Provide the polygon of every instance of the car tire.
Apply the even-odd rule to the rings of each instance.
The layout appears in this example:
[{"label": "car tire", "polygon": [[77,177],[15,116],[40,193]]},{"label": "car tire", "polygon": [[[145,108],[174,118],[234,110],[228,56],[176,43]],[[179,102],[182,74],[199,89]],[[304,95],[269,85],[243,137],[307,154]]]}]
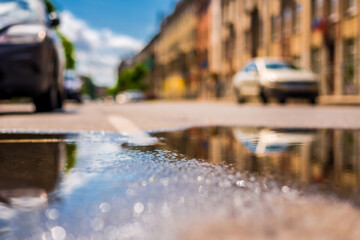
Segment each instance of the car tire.
[{"label": "car tire", "polygon": [[238,91],[240,90],[235,90],[235,94],[237,102],[237,103],[242,104],[246,102],[246,98],[241,96],[240,92]]},{"label": "car tire", "polygon": [[64,102],[65,98],[64,93],[62,91],[58,90],[58,98],[57,107],[58,109],[62,109],[63,107]]},{"label": "car tire", "polygon": [[317,104],[317,100],[316,97],[313,97],[309,98],[309,100],[310,104],[315,105]]},{"label": "car tire", "polygon": [[57,69],[56,62],[55,60],[53,61],[48,63],[46,70],[47,72],[46,76],[47,75],[45,80],[50,82],[50,86],[48,90],[44,93],[38,97],[34,99],[34,103],[36,108],[36,112],[50,112],[56,110],[54,109],[62,108],[63,102],[63,97],[57,86]]},{"label": "car tire", "polygon": [[264,88],[261,88],[260,93],[260,97],[261,101],[263,104],[267,104],[269,100],[268,101],[268,97],[265,92]]},{"label": "car tire", "polygon": [[245,98],[240,96],[239,94],[236,98],[237,98],[237,103],[242,104],[246,103],[246,99]]},{"label": "car tire", "polygon": [[81,93],[77,94],[76,98],[76,102],[79,104],[82,104],[83,102],[82,97],[81,99],[81,94],[79,94]]},{"label": "car tire", "polygon": [[278,100],[280,104],[285,104],[287,99],[285,98],[279,98]]},{"label": "car tire", "polygon": [[58,108],[59,107],[58,98],[58,92],[56,87],[55,84],[51,84],[50,88],[43,94],[35,99],[34,98],[34,103],[36,108],[36,112],[49,112],[54,110]]}]

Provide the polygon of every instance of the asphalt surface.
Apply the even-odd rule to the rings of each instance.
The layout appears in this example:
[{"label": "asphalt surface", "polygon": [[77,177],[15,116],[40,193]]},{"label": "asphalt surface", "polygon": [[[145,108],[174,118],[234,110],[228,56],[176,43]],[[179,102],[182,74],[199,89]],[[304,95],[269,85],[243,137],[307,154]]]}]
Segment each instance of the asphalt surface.
[{"label": "asphalt surface", "polygon": [[89,103],[78,105],[70,103],[66,105],[64,111],[36,114],[31,104],[0,104],[0,130],[44,130],[49,131],[53,130],[76,131],[104,131],[131,132],[143,130],[157,130],[178,128],[194,126],[247,126],[285,128],[328,128],[351,129],[360,129],[360,106],[315,106],[304,104],[289,104],[285,105],[271,104],[265,106],[255,103],[240,105],[232,102],[192,101],[174,101],[168,102],[159,101],[132,103],[120,105],[113,103]]}]

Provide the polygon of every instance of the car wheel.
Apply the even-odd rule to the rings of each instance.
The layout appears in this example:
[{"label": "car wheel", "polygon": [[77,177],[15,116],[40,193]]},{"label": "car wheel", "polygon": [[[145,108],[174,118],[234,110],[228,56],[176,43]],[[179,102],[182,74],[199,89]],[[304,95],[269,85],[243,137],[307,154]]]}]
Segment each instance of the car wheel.
[{"label": "car wheel", "polygon": [[36,108],[36,112],[49,112],[62,107],[63,100],[60,91],[58,90],[57,83],[57,78],[56,65],[55,67],[56,61],[52,62],[49,62],[46,69],[47,73],[47,77],[46,81],[50,81],[50,86],[48,90],[44,93],[38,97],[34,99],[34,103]]},{"label": "car wheel", "polygon": [[57,108],[62,109],[63,107],[65,97],[63,93],[59,90],[58,91],[58,95],[57,95],[58,97]]},{"label": "car wheel", "polygon": [[268,102],[268,98],[266,94],[264,89],[262,88],[260,91],[260,98],[263,104],[267,104]]},{"label": "car wheel", "polygon": [[316,105],[317,102],[315,97],[313,97],[309,99],[310,104],[315,105]]},{"label": "car wheel", "polygon": [[58,92],[55,84],[52,84],[48,90],[43,94],[35,99],[34,100],[35,106],[36,108],[36,112],[49,112],[54,110],[58,108],[59,104],[58,103]]},{"label": "car wheel", "polygon": [[239,91],[240,90],[235,90],[235,92],[237,103],[242,104],[246,102],[246,98],[242,96],[241,95]]},{"label": "car wheel", "polygon": [[79,95],[78,93],[76,97],[76,101],[78,104],[82,104],[83,103],[80,92]]},{"label": "car wheel", "polygon": [[279,98],[279,100],[278,100],[280,104],[285,104],[286,102],[286,98]]},{"label": "car wheel", "polygon": [[246,103],[246,99],[244,97],[238,96],[237,97],[237,102],[240,104]]}]

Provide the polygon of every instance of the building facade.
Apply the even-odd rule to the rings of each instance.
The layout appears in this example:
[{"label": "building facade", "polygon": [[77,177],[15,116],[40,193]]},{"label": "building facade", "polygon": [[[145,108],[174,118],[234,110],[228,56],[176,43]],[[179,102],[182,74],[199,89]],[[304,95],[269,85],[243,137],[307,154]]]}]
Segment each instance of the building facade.
[{"label": "building facade", "polygon": [[157,73],[153,77],[159,93],[163,92],[163,87],[168,78],[174,75],[182,76],[186,90],[182,97],[213,97],[220,88],[222,97],[232,97],[232,77],[251,59],[255,57],[268,56],[282,57],[294,62],[298,66],[313,71],[318,74],[321,80],[321,91],[320,102],[329,103],[360,103],[360,19],[359,15],[360,7],[360,0],[180,0],[172,14],[163,21],[160,32],[150,44],[153,50],[151,53]]},{"label": "building facade", "polygon": [[326,103],[343,103],[360,102],[359,82],[360,78],[359,68],[360,50],[360,40],[359,36],[360,20],[359,14],[360,0],[245,0],[222,0],[222,39],[223,43],[222,50],[222,73],[227,88],[231,89],[231,79],[235,71],[239,70],[246,62],[255,57],[268,56],[284,57],[301,67],[313,71],[318,74],[321,80],[321,93],[320,101]]},{"label": "building facade", "polygon": [[[160,34],[155,48],[157,61],[160,69],[159,77],[163,90],[162,96],[167,97],[171,97],[171,95],[175,93],[174,97],[190,97],[197,94],[199,88],[196,79],[196,41],[196,2],[191,0],[181,0],[177,5],[173,13],[163,21]],[[184,84],[186,90],[182,89]]]}]

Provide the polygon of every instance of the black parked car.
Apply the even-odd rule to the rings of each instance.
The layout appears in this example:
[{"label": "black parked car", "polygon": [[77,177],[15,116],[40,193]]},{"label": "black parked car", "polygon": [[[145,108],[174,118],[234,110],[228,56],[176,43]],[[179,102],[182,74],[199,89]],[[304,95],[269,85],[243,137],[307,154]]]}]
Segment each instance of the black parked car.
[{"label": "black parked car", "polygon": [[29,97],[33,99],[36,107],[36,111],[41,112],[50,111],[62,107],[64,91],[63,82],[63,73],[65,65],[65,60],[61,40],[54,29],[54,27],[60,24],[56,14],[48,15],[43,0],[0,0],[0,99],[8,99],[14,97]]}]

